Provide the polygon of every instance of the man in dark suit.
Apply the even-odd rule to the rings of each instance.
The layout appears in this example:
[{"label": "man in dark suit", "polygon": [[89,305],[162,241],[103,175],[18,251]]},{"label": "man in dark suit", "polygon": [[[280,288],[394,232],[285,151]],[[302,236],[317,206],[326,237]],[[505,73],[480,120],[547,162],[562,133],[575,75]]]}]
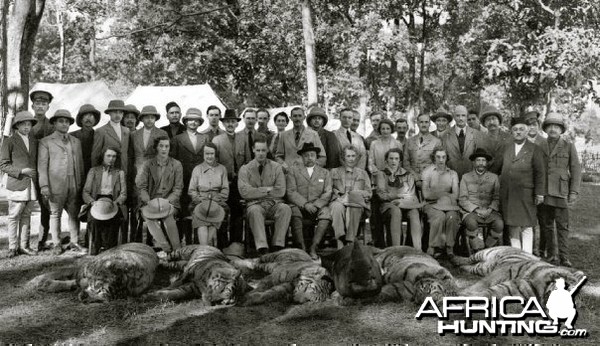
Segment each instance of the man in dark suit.
[{"label": "man in dark suit", "polygon": [[312,129],[318,133],[321,143],[325,150],[327,159],[326,158],[326,163],[324,168],[329,169],[336,168],[341,166],[341,149],[339,141],[334,133],[325,129],[324,126],[327,124],[328,118],[324,110],[318,107],[313,107],[309,112],[307,119],[307,123]]},{"label": "man in dark suit", "polygon": [[501,113],[494,107],[490,105],[485,107],[481,112],[480,121],[488,130],[488,132],[485,136],[485,144],[487,152],[493,157],[489,167],[489,171],[496,174],[500,174],[502,158],[501,157],[504,152],[506,146],[512,143],[513,139],[510,133],[506,131],[501,127],[503,118]]},{"label": "man in dark suit", "polygon": [[180,123],[181,113],[181,109],[177,103],[172,101],[167,103],[166,107],[167,117],[169,121],[169,125],[161,127],[161,130],[164,130],[168,135],[170,139],[186,131],[186,127]]},{"label": "man in dark suit", "polygon": [[191,220],[185,218],[191,215],[189,208],[192,200],[188,194],[188,189],[191,178],[192,172],[196,166],[203,162],[203,155],[202,148],[208,141],[207,135],[198,133],[197,129],[201,126],[204,121],[200,110],[196,108],[189,108],[182,120],[187,129],[184,133],[178,135],[172,139],[172,143],[171,156],[182,163],[183,171],[183,188],[180,201],[181,203],[181,211],[179,215],[178,228],[180,232],[186,238],[186,244],[192,244],[192,233]]},{"label": "man in dark suit", "polygon": [[511,120],[513,142],[506,146],[502,156],[500,182],[500,204],[505,223],[509,228],[511,246],[521,249],[531,254],[533,249],[533,228],[537,221],[537,210],[536,205],[543,203],[546,186],[546,166],[542,150],[537,146],[526,139],[529,129],[524,118],[520,117]]},{"label": "man in dark suit", "polygon": [[92,166],[92,151],[94,139],[94,127],[100,122],[100,113],[92,104],[85,104],[79,108],[75,123],[81,128],[69,134],[79,139],[81,143],[83,156],[84,168],[84,173],[85,177]]},{"label": "man in dark suit", "polygon": [[221,117],[221,111],[219,107],[215,105],[212,105],[208,107],[206,112],[209,126],[203,131],[200,133],[207,136],[207,141],[210,142],[217,136],[226,133],[219,126],[220,121]]},{"label": "man in dark suit", "polygon": [[452,115],[447,111],[444,108],[440,107],[432,117],[431,115],[431,119],[436,125],[436,130],[431,132],[431,134],[441,139],[441,138],[448,130],[449,124],[452,120]]}]

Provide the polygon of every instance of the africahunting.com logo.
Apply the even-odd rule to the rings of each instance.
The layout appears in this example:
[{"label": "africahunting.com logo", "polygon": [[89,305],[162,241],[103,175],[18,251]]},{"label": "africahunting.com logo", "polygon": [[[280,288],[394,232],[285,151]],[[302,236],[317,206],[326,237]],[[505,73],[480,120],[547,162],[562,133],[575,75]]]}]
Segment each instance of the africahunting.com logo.
[{"label": "africahunting.com logo", "polygon": [[[575,294],[588,277],[584,277],[570,290],[565,289],[565,281],[562,277],[555,280],[555,288],[550,294],[546,304],[547,314],[536,297],[526,299],[520,297],[510,296],[501,298],[469,297],[444,297],[440,307],[431,297],[427,297],[414,318],[421,320],[424,317],[435,317],[439,318],[437,331],[439,335],[451,334],[460,335],[489,335],[494,336],[503,335],[556,336],[581,338],[589,336],[586,329],[575,329],[573,323],[577,313],[573,299]],[[484,315],[484,319],[473,319],[475,313]],[[562,330],[560,326],[560,320],[564,321]],[[459,318],[450,320],[450,316]]]}]

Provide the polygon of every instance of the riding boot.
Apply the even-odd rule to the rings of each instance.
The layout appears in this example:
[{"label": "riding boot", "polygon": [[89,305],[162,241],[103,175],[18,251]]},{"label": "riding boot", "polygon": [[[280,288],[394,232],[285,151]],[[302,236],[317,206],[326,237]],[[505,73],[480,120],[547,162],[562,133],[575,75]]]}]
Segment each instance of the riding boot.
[{"label": "riding boot", "polygon": [[311,257],[315,258],[317,256],[316,254],[316,250],[324,235],[328,229],[330,225],[330,220],[319,220],[313,237],[309,252],[311,256]]},{"label": "riding boot", "polygon": [[296,247],[305,250],[305,246],[303,234],[303,227],[302,218],[298,217],[292,217],[291,224],[293,241],[294,241]]}]

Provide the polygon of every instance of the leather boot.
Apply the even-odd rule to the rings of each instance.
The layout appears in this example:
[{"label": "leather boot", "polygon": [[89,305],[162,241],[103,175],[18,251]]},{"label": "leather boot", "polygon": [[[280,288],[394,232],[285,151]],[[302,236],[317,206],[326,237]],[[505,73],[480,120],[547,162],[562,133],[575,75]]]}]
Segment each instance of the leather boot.
[{"label": "leather boot", "polygon": [[302,249],[302,250],[306,250],[304,241],[303,232],[303,228],[302,219],[299,217],[292,217],[291,224],[293,241],[294,241],[296,247]]}]

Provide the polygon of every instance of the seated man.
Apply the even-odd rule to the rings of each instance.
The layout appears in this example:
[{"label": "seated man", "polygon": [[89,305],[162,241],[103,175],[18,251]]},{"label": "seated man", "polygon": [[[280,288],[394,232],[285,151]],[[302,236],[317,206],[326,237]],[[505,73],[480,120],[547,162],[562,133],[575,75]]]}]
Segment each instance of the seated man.
[{"label": "seated man", "polygon": [[328,205],[331,199],[332,187],[331,175],[328,170],[315,165],[320,149],[310,142],[304,144],[302,148],[296,153],[302,157],[303,164],[292,167],[287,176],[287,200],[291,202],[292,218],[292,233],[297,247],[305,250],[303,231],[303,219],[318,220],[317,228],[314,235],[313,241],[310,247],[310,256],[317,259],[316,248],[319,242],[330,225],[331,219],[331,214]]},{"label": "seated man", "polygon": [[167,136],[161,136],[154,140],[153,146],[157,156],[144,162],[136,178],[136,185],[139,191],[140,205],[145,205],[142,209],[142,215],[152,236],[156,240],[156,245],[167,253],[180,247],[179,234],[174,217],[180,207],[180,197],[183,186],[183,169],[181,163],[175,159],[169,157],[170,141]]},{"label": "seated man", "polygon": [[[369,209],[369,202],[372,195],[370,179],[366,171],[356,166],[359,160],[358,151],[354,146],[348,145],[343,149],[342,166],[331,170],[332,186],[332,200],[330,206],[332,221],[332,225],[336,239],[338,239],[338,249],[347,243],[352,243],[355,239],[359,226],[361,217],[365,211]],[[360,203],[359,195],[363,200],[363,205],[353,203],[352,199],[356,199]]]},{"label": "seated man", "polygon": [[241,197],[247,201],[247,212],[248,222],[254,237],[256,248],[260,255],[268,253],[268,244],[265,229],[265,218],[275,219],[275,229],[271,243],[273,252],[283,249],[285,245],[285,239],[291,216],[291,208],[283,202],[286,187],[285,178],[281,165],[267,158],[268,146],[265,138],[260,137],[254,140],[253,149],[256,158],[241,167],[238,177],[238,186]]},{"label": "seated man", "polygon": [[[460,183],[459,204],[462,208],[464,214],[463,219],[471,249],[477,251],[481,249],[498,245],[502,245],[502,238],[504,226],[502,217],[499,213],[499,180],[497,175],[487,171],[488,164],[492,157],[483,149],[479,148],[469,157],[473,164],[474,170],[465,174]],[[491,226],[487,235],[484,235],[480,224],[485,224]]]}]

